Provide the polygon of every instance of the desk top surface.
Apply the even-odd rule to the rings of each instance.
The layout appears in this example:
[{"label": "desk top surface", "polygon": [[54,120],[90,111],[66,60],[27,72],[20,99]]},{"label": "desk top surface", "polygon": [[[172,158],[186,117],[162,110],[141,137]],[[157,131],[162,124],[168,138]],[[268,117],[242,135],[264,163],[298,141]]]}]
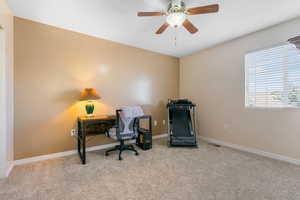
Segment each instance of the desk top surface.
[{"label": "desk top surface", "polygon": [[87,121],[102,120],[115,120],[116,118],[116,116],[114,115],[100,115],[96,116],[91,116],[93,117],[85,116],[80,116],[79,115],[78,120],[83,121]]}]

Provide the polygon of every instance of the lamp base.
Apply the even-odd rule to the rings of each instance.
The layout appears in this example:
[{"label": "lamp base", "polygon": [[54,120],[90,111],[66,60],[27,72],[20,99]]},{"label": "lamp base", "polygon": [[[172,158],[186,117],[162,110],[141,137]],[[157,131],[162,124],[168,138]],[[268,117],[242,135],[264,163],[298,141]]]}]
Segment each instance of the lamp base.
[{"label": "lamp base", "polygon": [[94,108],[94,104],[90,102],[88,104],[87,103],[85,107],[86,109],[87,117],[93,117],[94,115],[93,116]]}]

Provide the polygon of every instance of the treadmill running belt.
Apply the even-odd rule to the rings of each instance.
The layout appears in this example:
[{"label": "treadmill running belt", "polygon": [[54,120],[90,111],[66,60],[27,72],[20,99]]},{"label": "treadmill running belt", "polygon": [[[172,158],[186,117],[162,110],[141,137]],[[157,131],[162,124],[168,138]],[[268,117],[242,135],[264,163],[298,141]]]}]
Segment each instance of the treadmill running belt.
[{"label": "treadmill running belt", "polygon": [[173,128],[173,132],[176,137],[192,136],[191,135],[191,133],[189,121],[190,120],[189,111],[185,110],[173,110],[172,114],[174,115],[172,116],[173,122],[172,121]]}]

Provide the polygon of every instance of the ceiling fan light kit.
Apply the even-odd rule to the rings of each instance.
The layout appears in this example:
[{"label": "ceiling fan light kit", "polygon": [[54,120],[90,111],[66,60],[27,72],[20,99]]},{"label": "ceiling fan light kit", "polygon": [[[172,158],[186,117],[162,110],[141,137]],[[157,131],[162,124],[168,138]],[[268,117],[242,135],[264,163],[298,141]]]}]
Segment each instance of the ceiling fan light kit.
[{"label": "ceiling fan light kit", "polygon": [[170,13],[169,15],[168,13],[166,20],[169,25],[176,28],[182,26],[183,23],[186,19],[186,14],[184,13]]},{"label": "ceiling fan light kit", "polygon": [[186,10],[185,4],[183,1],[179,0],[171,0],[168,8],[167,12],[138,12],[138,16],[140,17],[149,16],[166,16],[166,23],[161,26],[156,33],[157,34],[162,34],[169,26],[177,28],[182,26],[186,28],[191,34],[198,32],[198,29],[187,19],[187,15],[196,15],[201,14],[214,13],[219,11],[219,5],[216,4],[207,6],[198,7],[187,9]]}]

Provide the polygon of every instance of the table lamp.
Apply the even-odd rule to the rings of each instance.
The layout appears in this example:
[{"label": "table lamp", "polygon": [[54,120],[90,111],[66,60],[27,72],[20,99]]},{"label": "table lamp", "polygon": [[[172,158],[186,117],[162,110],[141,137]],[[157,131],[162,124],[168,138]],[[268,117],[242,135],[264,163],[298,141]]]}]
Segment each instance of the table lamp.
[{"label": "table lamp", "polygon": [[101,98],[100,97],[96,91],[92,88],[85,88],[82,93],[80,99],[82,101],[88,101],[85,107],[86,108],[86,112],[88,117],[92,117],[93,116],[94,108],[95,108],[94,105],[93,100],[97,100]]}]

